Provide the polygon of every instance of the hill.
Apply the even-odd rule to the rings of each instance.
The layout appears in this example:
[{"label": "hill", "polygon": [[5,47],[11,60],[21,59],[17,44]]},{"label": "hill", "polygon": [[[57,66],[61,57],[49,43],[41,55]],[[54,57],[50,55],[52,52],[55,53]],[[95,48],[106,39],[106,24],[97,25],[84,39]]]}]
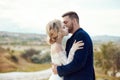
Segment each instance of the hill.
[{"label": "hill", "polygon": [[6,32],[0,31],[0,44],[4,44],[4,45],[8,44],[17,45],[40,45],[46,43],[46,35],[42,34],[34,34],[30,33],[32,34],[24,33],[20,33]]},{"label": "hill", "polygon": [[[46,44],[46,37],[48,37],[44,34],[39,34],[25,33],[20,33],[6,32],[0,31],[0,44],[4,44],[4,45],[8,44],[15,45],[42,45]],[[100,36],[93,36],[91,37],[94,43],[100,43],[112,41],[113,42],[120,43],[120,36],[114,36],[106,35],[102,35]],[[63,41],[66,41],[68,38],[69,37],[65,37]]]},{"label": "hill", "polygon": [[112,41],[110,42],[120,43],[120,36],[112,36],[106,35],[103,35],[99,36],[92,36],[92,39],[94,43],[104,43],[109,42]]}]

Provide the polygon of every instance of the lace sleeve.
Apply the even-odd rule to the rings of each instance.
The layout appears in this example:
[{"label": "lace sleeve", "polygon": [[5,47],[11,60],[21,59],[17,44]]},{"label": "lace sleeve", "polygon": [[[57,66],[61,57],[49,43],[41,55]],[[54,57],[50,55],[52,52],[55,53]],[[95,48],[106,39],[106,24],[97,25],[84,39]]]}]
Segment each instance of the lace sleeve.
[{"label": "lace sleeve", "polygon": [[70,63],[73,59],[74,55],[74,51],[70,50],[70,52],[68,58],[66,56],[66,52],[64,50],[64,52],[60,54],[60,60],[63,65]]},{"label": "lace sleeve", "polygon": [[71,62],[73,59],[75,51],[74,50],[70,50],[67,61],[67,64]]}]

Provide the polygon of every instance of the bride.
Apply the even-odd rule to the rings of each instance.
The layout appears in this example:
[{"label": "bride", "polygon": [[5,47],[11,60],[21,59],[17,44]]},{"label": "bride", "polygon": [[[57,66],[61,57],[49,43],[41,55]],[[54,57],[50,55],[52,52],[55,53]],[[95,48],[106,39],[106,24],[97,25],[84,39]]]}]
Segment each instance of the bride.
[{"label": "bride", "polygon": [[[69,53],[68,59],[66,56],[66,53],[62,45],[62,43],[63,37],[68,35],[68,28],[64,26],[64,25],[60,20],[56,20],[56,19],[51,21],[47,24],[46,29],[49,40],[48,38],[48,42],[50,43],[51,47],[51,55],[50,53],[52,62],[53,63],[60,66],[60,65],[64,65],[70,63],[73,59],[75,51],[79,49],[80,49],[84,48],[82,46],[85,44],[81,41],[76,42],[75,40]],[[50,80],[63,80],[63,78],[58,76],[57,74],[52,73],[52,74],[49,79]]]}]

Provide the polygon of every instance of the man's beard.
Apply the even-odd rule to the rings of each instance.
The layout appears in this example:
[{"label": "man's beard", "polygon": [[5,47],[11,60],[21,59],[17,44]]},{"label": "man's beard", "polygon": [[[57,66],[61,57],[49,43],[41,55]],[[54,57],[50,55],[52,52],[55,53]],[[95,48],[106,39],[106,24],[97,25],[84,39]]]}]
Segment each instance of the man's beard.
[{"label": "man's beard", "polygon": [[72,22],[69,28],[68,31],[70,33],[74,32],[73,31],[73,23]]}]

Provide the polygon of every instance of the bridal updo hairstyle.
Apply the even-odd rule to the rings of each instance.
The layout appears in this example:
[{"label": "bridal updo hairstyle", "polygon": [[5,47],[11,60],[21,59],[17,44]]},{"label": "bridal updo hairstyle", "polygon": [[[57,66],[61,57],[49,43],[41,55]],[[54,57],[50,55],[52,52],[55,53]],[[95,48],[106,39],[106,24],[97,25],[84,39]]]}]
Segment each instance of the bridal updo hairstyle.
[{"label": "bridal updo hairstyle", "polygon": [[48,37],[48,43],[51,44],[55,43],[58,38],[58,35],[60,31],[60,29],[62,25],[61,26],[61,21],[56,19],[51,21],[47,24],[46,29]]}]

